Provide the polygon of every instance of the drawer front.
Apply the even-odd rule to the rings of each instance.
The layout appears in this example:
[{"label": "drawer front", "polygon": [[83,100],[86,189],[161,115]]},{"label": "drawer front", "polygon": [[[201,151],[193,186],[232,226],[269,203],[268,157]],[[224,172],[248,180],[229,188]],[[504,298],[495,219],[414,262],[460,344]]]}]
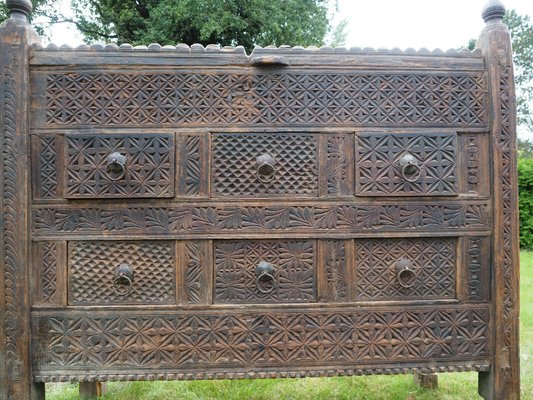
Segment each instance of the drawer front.
[{"label": "drawer front", "polygon": [[215,303],[280,303],[295,302],[299,303],[316,301],[316,242],[312,240],[297,240],[293,241],[279,240],[255,240],[233,241],[220,240],[214,242],[215,276],[215,286],[214,299]]},{"label": "drawer front", "polygon": [[136,135],[65,135],[65,157],[66,167],[65,198],[124,198],[129,197],[144,198],[161,197],[165,198],[174,196],[175,147],[173,134],[140,134]]},{"label": "drawer front", "polygon": [[[127,304],[175,304],[175,246],[173,241],[70,241],[68,245],[68,301],[70,305]],[[126,274],[127,278],[120,277],[121,272]]]},{"label": "drawer front", "polygon": [[213,196],[239,196],[244,197],[261,196],[270,197],[282,195],[295,195],[315,198],[318,194],[318,135],[299,133],[254,133],[238,134],[222,133],[212,135],[212,184]]},{"label": "drawer front", "polygon": [[458,179],[456,170],[457,154],[457,135],[453,133],[426,133],[422,134],[392,133],[362,133],[357,135],[356,144],[356,196],[446,196],[458,194]]},{"label": "drawer front", "polygon": [[356,275],[356,298],[363,300],[434,299],[456,298],[456,265],[457,253],[456,238],[427,238],[403,239],[364,239],[355,241]]}]

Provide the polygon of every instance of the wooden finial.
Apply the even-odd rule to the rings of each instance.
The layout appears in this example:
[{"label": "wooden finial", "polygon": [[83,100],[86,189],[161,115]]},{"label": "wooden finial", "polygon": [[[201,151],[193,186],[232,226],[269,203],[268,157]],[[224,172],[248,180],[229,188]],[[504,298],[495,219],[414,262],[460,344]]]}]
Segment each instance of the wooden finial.
[{"label": "wooden finial", "polygon": [[31,13],[32,9],[32,4],[30,0],[6,0],[6,5],[10,13],[10,17],[14,19],[18,19],[27,21]]},{"label": "wooden finial", "polygon": [[505,14],[505,7],[503,3],[499,0],[489,0],[485,6],[482,12],[482,17],[486,24],[490,22],[488,21],[495,22],[502,22],[503,18]]}]

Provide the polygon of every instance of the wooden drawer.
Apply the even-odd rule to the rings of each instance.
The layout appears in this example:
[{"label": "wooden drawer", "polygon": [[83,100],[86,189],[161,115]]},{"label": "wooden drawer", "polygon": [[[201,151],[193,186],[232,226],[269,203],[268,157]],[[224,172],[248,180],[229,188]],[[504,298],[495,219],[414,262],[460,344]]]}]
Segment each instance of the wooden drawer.
[{"label": "wooden drawer", "polygon": [[422,300],[456,298],[456,288],[457,238],[402,238],[400,239],[363,239],[355,241],[356,277],[356,300],[389,300],[418,299]]},{"label": "wooden drawer", "polygon": [[236,196],[245,197],[252,197],[256,196],[269,197],[284,195],[293,195],[309,197],[316,197],[318,193],[318,135],[302,133],[214,133],[212,137],[212,191],[214,197]]},{"label": "wooden drawer", "polygon": [[65,162],[66,171],[65,178],[65,198],[123,198],[134,197],[139,198],[164,197],[174,197],[174,191],[175,147],[173,134],[106,134],[104,135],[65,135],[64,140]]},{"label": "wooden drawer", "polygon": [[214,242],[215,285],[214,298],[214,303],[293,303],[312,302],[316,301],[316,240],[246,240],[240,241],[220,240]]},{"label": "wooden drawer", "polygon": [[[68,304],[73,305],[130,304],[175,304],[176,300],[175,280],[175,242],[169,241],[70,241],[68,245]],[[128,277],[119,277],[123,272]]]},{"label": "wooden drawer", "polygon": [[453,133],[359,133],[356,139],[355,165],[356,177],[356,196],[449,196],[458,194],[457,157],[457,135]]}]

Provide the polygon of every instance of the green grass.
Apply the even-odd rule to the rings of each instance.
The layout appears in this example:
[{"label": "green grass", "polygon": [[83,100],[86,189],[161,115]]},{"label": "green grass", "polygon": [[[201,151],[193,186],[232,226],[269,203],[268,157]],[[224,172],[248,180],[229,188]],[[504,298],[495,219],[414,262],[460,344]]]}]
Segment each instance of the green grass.
[{"label": "green grass", "polygon": [[[425,390],[414,386],[412,375],[324,378],[244,380],[226,381],[138,382],[119,382],[109,383],[107,395],[102,399],[117,400],[216,400],[269,400],[273,399],[292,400],[344,400],[353,399],[376,400],[459,400],[482,399],[477,394],[477,373],[449,373],[439,375],[439,390]],[[523,400],[533,400],[533,308],[528,306],[533,304],[533,252],[522,251],[520,256],[521,264],[521,355],[521,383]],[[47,384],[47,399],[60,400],[78,399],[78,386],[74,384]]]}]

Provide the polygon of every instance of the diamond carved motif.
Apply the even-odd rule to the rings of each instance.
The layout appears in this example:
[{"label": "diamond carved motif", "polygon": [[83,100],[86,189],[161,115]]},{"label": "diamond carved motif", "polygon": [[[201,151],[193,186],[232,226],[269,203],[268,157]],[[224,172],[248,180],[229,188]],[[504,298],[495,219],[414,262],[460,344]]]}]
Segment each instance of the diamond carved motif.
[{"label": "diamond carved motif", "polygon": [[[69,305],[116,304],[175,304],[175,266],[174,241],[72,241],[68,243],[69,262]],[[122,264],[126,264],[132,268],[134,274],[130,293],[124,296],[118,295],[113,288],[113,282],[116,276],[115,271]]]},{"label": "diamond carved motif", "polygon": [[[317,135],[311,134],[293,134],[289,133],[261,134],[252,133],[240,134],[224,134],[213,134],[213,191],[216,196],[228,196],[232,195],[245,196],[263,195],[267,196],[286,195],[317,196],[318,185],[317,150]],[[275,176],[271,182],[265,183],[260,181],[257,176],[256,163],[256,158],[267,153],[275,159]]]}]

